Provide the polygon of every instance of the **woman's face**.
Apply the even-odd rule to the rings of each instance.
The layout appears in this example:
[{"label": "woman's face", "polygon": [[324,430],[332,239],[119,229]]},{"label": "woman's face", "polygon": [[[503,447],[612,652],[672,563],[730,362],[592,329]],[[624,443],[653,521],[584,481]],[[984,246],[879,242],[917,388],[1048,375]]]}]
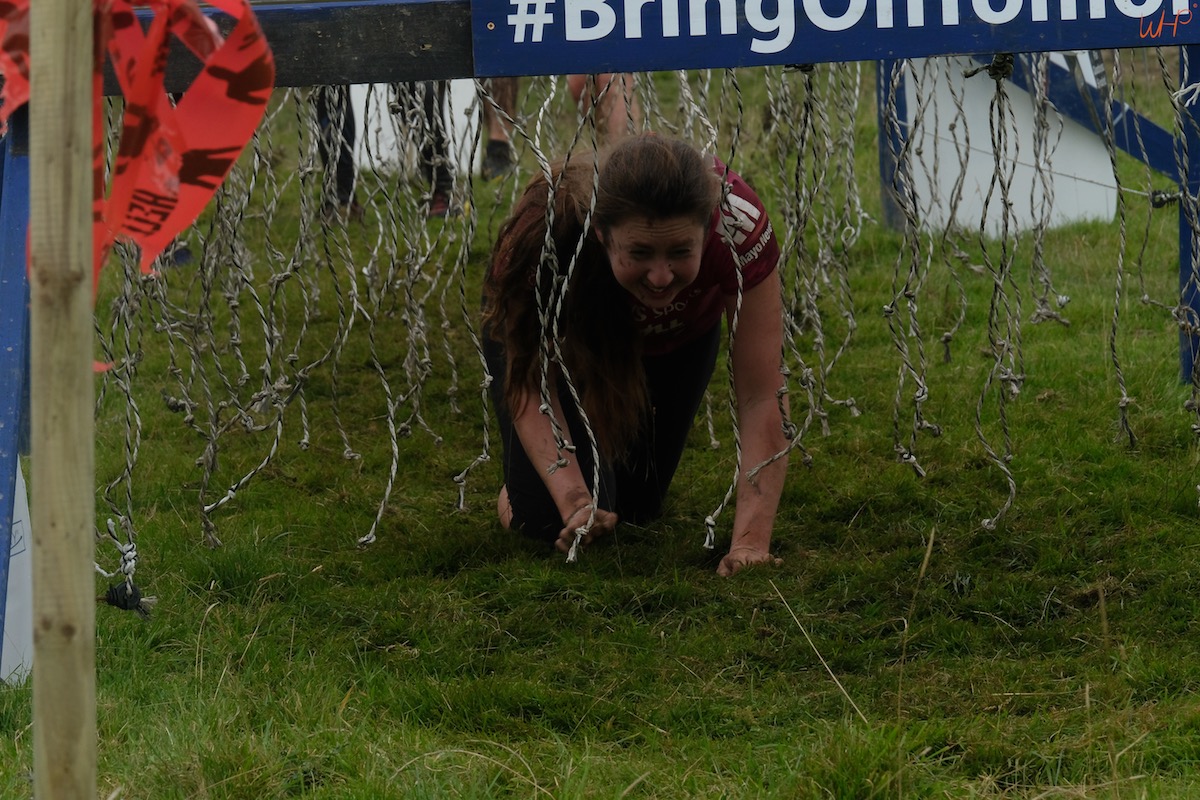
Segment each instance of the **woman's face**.
[{"label": "woman's face", "polygon": [[707,230],[705,226],[688,217],[672,217],[661,219],[634,217],[601,232],[600,240],[606,251],[615,277],[619,284],[645,306],[654,309],[666,308],[682,290],[697,278]]}]

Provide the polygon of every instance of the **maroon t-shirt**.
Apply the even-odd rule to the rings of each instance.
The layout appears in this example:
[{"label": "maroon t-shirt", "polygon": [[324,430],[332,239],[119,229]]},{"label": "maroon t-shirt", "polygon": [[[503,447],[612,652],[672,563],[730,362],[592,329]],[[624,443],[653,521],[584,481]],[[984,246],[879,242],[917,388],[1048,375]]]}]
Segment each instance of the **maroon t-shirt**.
[{"label": "maroon t-shirt", "polygon": [[727,197],[713,213],[696,280],[682,291],[666,309],[650,309],[630,296],[634,318],[644,334],[644,354],[662,355],[690,342],[719,322],[728,298],[735,296],[738,290],[738,270],[742,275],[742,291],[747,291],[767,278],[777,266],[781,251],[772,225],[758,196],[740,176],[726,168],[718,159],[714,159],[714,169],[729,186]]}]

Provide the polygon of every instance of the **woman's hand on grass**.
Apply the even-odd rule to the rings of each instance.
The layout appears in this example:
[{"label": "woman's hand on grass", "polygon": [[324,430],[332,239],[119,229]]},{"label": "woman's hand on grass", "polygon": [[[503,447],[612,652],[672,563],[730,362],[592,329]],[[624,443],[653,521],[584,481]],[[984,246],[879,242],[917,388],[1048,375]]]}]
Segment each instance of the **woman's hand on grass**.
[{"label": "woman's hand on grass", "polygon": [[[593,507],[589,504],[578,509],[567,518],[555,544],[556,548],[563,553],[568,553],[576,539],[576,530],[587,525]],[[602,509],[596,509],[593,523],[580,541],[580,545],[585,547],[597,538],[610,534],[616,527],[619,517],[613,512]]]},{"label": "woman's hand on grass", "polygon": [[729,577],[748,567],[763,565],[780,566],[783,559],[773,556],[768,549],[745,545],[731,547],[728,554],[723,557],[717,569],[717,575],[724,577]]}]

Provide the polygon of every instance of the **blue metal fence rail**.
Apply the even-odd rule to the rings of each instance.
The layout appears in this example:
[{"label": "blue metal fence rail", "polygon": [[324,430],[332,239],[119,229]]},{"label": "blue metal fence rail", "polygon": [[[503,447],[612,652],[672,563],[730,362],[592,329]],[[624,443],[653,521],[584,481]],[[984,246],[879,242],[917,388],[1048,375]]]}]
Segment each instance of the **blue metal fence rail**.
[{"label": "blue metal fence rail", "polygon": [[26,272],[26,253],[29,204],[28,126],[26,113],[20,109],[11,120],[8,134],[0,144],[0,266],[0,643],[5,630],[10,558],[19,454],[28,446],[28,413],[29,296]]}]

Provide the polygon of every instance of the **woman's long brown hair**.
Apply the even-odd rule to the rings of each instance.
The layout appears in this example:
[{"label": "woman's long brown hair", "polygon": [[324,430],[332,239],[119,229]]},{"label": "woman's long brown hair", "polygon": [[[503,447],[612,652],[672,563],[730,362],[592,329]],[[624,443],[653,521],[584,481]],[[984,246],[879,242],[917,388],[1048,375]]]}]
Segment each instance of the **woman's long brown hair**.
[{"label": "woman's long brown hair", "polygon": [[[720,183],[710,162],[684,141],[646,134],[623,139],[607,156],[599,172],[599,188],[594,190],[597,173],[592,160],[555,164],[549,177],[541,173],[531,180],[497,235],[485,287],[484,333],[505,346],[507,363],[505,400],[514,415],[539,394],[542,377],[541,343],[552,334],[547,325],[552,309],[540,310],[538,304],[550,297],[554,282],[570,273],[559,322],[559,349],[605,459],[619,460],[643,426],[649,406],[641,352],[641,336],[634,320],[629,296],[617,282],[594,228],[606,229],[639,215],[652,219],[689,216],[706,225],[720,197]],[[550,202],[554,211],[549,248],[545,237]],[[585,234],[585,221],[595,192],[592,229]]]}]

